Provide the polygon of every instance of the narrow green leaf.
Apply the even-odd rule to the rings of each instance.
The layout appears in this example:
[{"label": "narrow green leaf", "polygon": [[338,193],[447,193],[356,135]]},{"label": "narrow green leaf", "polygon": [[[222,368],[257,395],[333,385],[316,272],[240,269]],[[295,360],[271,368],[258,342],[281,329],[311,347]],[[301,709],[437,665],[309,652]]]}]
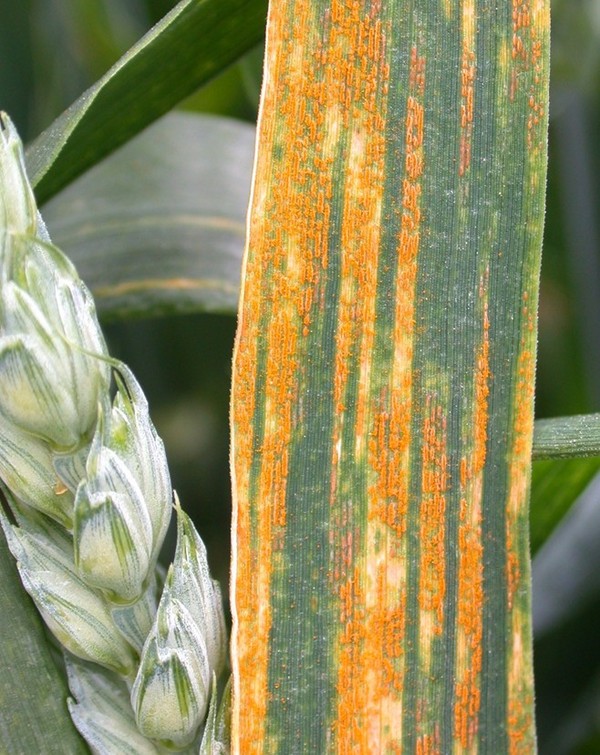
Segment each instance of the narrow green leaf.
[{"label": "narrow green leaf", "polygon": [[130,138],[243,54],[260,40],[264,32],[266,0],[183,0],[151,30],[94,85],[88,90],[34,141],[27,152],[28,171],[40,205],[72,180]]},{"label": "narrow green leaf", "polygon": [[233,639],[232,752],[532,753],[535,749],[528,526],[538,286],[544,206],[548,96],[549,6],[547,0],[393,0],[387,1],[283,0],[270,6],[265,76],[232,391],[232,453],[234,481]]},{"label": "narrow green leaf", "polygon": [[551,459],[594,456],[600,456],[600,413],[592,414],[537,420],[534,427],[533,459]]},{"label": "narrow green leaf", "polygon": [[86,753],[87,749],[73,726],[66,704],[68,690],[65,679],[53,661],[51,649],[40,618],[33,604],[23,589],[14,561],[9,552],[4,534],[0,528],[0,636],[2,640],[2,651],[0,655],[0,751],[12,755],[30,755],[35,752],[61,755],[65,753]]},{"label": "narrow green leaf", "polygon": [[69,255],[94,296],[99,313],[105,319],[135,315],[153,315],[166,312],[187,313],[197,311],[236,313],[240,271],[245,232],[245,223],[254,148],[255,129],[250,125],[220,117],[174,113],[162,119],[77,180],[44,206],[44,218],[54,242]]}]

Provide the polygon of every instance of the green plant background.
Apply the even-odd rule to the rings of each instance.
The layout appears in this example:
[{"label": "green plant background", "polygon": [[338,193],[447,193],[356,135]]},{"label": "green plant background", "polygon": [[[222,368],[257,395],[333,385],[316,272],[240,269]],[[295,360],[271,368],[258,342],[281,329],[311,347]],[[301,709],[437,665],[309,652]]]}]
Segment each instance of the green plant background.
[{"label": "green plant background", "polygon": [[[536,416],[545,417],[600,411],[600,143],[596,137],[600,130],[600,4],[595,0],[555,0],[553,4],[553,49],[548,196],[542,270]],[[231,355],[235,325],[233,315],[212,313],[107,322],[105,331],[113,354],[129,363],[146,391],[158,430],[165,441],[175,487],[207,544],[212,570],[226,588],[228,576],[230,507],[227,422]],[[557,529],[534,563],[534,618],[538,617],[535,650],[537,719],[541,753],[589,753],[600,751],[600,579],[600,511],[600,486],[592,483],[580,515]],[[176,3],[165,0],[0,0],[0,51],[0,107],[11,115],[25,142],[31,141]],[[259,45],[179,106],[185,110],[225,115],[252,123],[256,120],[263,52]],[[542,534],[544,513],[556,507],[568,508],[576,492],[591,479],[599,463],[574,460],[562,462],[537,462],[534,469],[534,504]],[[250,174],[242,174],[238,182],[249,187]],[[544,535],[533,542],[539,548]]]}]

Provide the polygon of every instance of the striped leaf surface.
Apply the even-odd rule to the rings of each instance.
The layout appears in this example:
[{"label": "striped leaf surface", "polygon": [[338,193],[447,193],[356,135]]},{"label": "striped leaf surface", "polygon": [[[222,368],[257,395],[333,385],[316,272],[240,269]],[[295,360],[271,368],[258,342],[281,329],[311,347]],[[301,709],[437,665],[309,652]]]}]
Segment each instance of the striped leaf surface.
[{"label": "striped leaf surface", "polygon": [[234,703],[233,750],[240,753],[532,752],[534,739],[527,504],[532,436],[537,297],[545,185],[549,27],[548,0],[279,0],[271,3],[267,35],[266,67],[235,358],[232,402],[234,499],[233,630]]}]

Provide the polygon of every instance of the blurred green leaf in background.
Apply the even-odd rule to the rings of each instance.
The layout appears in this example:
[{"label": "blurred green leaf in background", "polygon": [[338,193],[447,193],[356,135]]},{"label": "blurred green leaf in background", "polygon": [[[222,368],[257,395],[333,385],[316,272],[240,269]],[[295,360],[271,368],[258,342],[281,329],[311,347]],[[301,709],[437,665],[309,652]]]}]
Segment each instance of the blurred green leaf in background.
[{"label": "blurred green leaf in background", "polygon": [[[595,0],[553,1],[550,142],[545,239],[543,252],[536,398],[537,416],[544,417],[598,411],[600,405],[600,158],[600,143],[597,138],[600,126],[600,6]],[[600,658],[597,639],[600,628],[600,593],[596,579],[590,579],[590,560],[571,557],[577,549],[569,516],[542,548],[533,563],[533,585],[537,727],[540,751],[548,754],[598,752],[600,745]],[[578,522],[577,510],[583,506],[589,522],[600,521],[600,491],[596,480],[583,492],[582,488],[598,463],[597,459],[535,463],[533,472],[532,511],[539,510],[541,522],[553,508],[569,498],[569,489],[583,493],[572,515]],[[542,619],[544,605],[561,603],[567,581],[573,588],[573,598],[551,624]],[[600,550],[598,527],[590,528],[586,553]],[[532,545],[537,548],[535,537],[536,520],[532,522]]]}]

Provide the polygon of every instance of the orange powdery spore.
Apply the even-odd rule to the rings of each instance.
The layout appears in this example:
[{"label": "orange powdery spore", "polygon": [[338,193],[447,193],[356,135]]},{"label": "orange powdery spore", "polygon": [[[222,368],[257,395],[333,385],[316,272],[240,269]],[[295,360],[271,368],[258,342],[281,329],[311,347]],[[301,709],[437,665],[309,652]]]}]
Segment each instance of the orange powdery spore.
[{"label": "orange powdery spore", "polygon": [[[509,683],[513,680],[513,685],[509,687],[510,696],[508,702],[507,722],[508,744],[509,755],[527,755],[534,751],[535,733],[533,717],[534,704],[533,688],[531,667],[529,663],[524,663],[524,655],[530,655],[530,649],[521,646],[518,639],[513,644],[509,669]],[[517,627],[513,622],[513,629],[516,633],[516,638],[523,638],[523,627]],[[517,677],[518,673],[522,675],[525,670],[526,676]]]},{"label": "orange powdery spore", "polygon": [[513,0],[512,5],[512,56],[513,60],[519,60],[524,67],[528,67],[529,49],[528,41],[526,37],[531,26],[532,17],[530,0]]},{"label": "orange powdery spore", "polygon": [[261,472],[259,486],[259,501],[270,501],[271,515],[271,526],[284,528],[286,524],[285,494],[288,471],[288,449],[291,437],[293,405],[297,389],[295,375],[297,367],[296,351],[297,335],[294,312],[282,308],[276,312],[269,328],[268,344],[269,358],[267,362],[264,439],[261,451]]},{"label": "orange powdery spore", "polygon": [[421,211],[420,204],[423,161],[424,110],[422,101],[425,85],[425,59],[412,47],[405,128],[405,176],[402,183],[402,198],[400,228],[397,250],[398,254],[393,342],[393,363],[389,389],[379,400],[382,405],[373,411],[369,461],[375,480],[369,491],[369,516],[392,529],[396,540],[400,542],[406,528],[406,514],[408,502],[408,481],[410,438],[410,426],[412,414],[412,367],[414,332],[415,287],[420,236]]},{"label": "orange powdery spore", "polygon": [[404,594],[398,595],[398,601],[392,606],[386,605],[384,600],[389,599],[388,570],[385,559],[380,559],[377,564],[372,564],[366,576],[358,565],[346,582],[340,586],[340,620],[342,627],[339,650],[339,672],[337,685],[338,703],[335,727],[336,742],[335,751],[341,754],[371,752],[401,752],[400,710],[390,696],[390,690],[401,691],[402,679],[395,664],[403,655],[405,612]]},{"label": "orange powdery spore", "polygon": [[[385,96],[389,72],[386,62],[385,34],[380,20],[356,3],[350,4],[334,2],[331,9],[331,23],[325,60],[327,66],[326,86],[337,110],[341,113],[347,137],[345,175],[341,230],[341,272],[337,330],[335,340],[334,401],[336,418],[332,442],[333,485],[332,496],[336,495],[337,470],[342,454],[340,439],[345,419],[346,403],[350,402],[356,409],[354,431],[356,460],[364,453],[366,409],[369,392],[375,324],[375,311],[380,223],[383,198],[385,143]],[[348,377],[355,369],[359,369],[358,395],[346,396]]]},{"label": "orange powdery spore", "polygon": [[476,68],[475,63],[475,53],[465,45],[463,48],[461,67],[461,94],[460,123],[461,131],[459,159],[459,175],[462,176],[466,173],[470,165],[471,157],[471,147],[473,123],[474,103],[474,88]]},{"label": "orange powdery spore", "polygon": [[[268,658],[263,642],[269,631],[271,622],[269,601],[261,602],[261,595],[267,590],[270,579],[268,568],[270,534],[264,532],[264,526],[257,531],[252,525],[250,493],[250,475],[253,457],[256,371],[262,309],[260,296],[263,267],[267,266],[265,261],[258,256],[266,251],[259,246],[256,250],[248,248],[245,254],[245,271],[233,366],[232,397],[232,460],[233,533],[235,540],[232,550],[232,606],[233,622],[231,646],[233,680],[232,742],[240,741],[242,723],[249,729],[248,741],[261,741],[266,707],[267,666]],[[264,195],[256,192],[253,199],[254,213],[250,216],[249,239],[261,239]],[[255,169],[257,182],[263,179],[270,168],[265,151],[259,154]],[[242,698],[245,711],[250,704],[251,715],[241,721],[240,714]],[[261,605],[260,613],[256,611],[256,605]]]},{"label": "orange powdery spore", "polygon": [[[365,451],[366,419],[373,359],[373,348],[375,333],[375,311],[377,287],[377,276],[384,180],[384,141],[382,119],[379,112],[372,111],[366,115],[352,133],[344,202],[342,234],[342,281],[338,312],[339,324],[336,336],[335,399],[339,413],[338,418],[343,422],[345,390],[350,369],[359,369],[357,396],[351,398],[355,401],[356,413],[354,432],[356,459],[361,458]],[[335,429],[341,431],[341,424]]]},{"label": "orange powdery spore", "polygon": [[[327,92],[317,71],[319,42],[310,1],[295,0],[293,35],[289,23],[290,3],[271,4],[267,42],[267,64],[259,127],[259,142],[251,208],[240,321],[236,345],[233,393],[233,453],[235,545],[232,573],[234,599],[233,612],[232,662],[234,671],[233,744],[235,752],[265,752],[271,745],[265,742],[265,723],[269,702],[268,679],[272,581],[280,563],[287,520],[286,497],[289,452],[299,397],[298,360],[311,329],[313,309],[321,305],[322,275],[326,269],[332,183],[331,170],[335,140],[317,140],[325,120]],[[264,425],[256,427],[256,390],[262,393],[264,404]],[[255,371],[262,355],[266,369],[261,376]],[[261,434],[261,447],[257,449],[256,434]],[[256,490],[254,500],[250,500],[250,488]]]},{"label": "orange powdery spore", "polygon": [[301,334],[305,339],[310,335],[314,309],[322,311],[324,304],[324,274],[328,266],[328,238],[333,190],[332,172],[335,152],[340,133],[340,118],[327,81],[330,63],[325,54],[323,42],[318,36],[322,22],[308,21],[314,5],[308,0],[297,0],[294,4],[294,20],[293,29],[288,18],[280,30],[282,45],[279,98],[276,123],[281,129],[278,141],[282,154],[272,173],[270,184],[272,200],[269,214],[276,248],[287,250],[285,274],[288,280],[288,291],[294,301],[302,325]]},{"label": "orange powdery spore", "polygon": [[[456,669],[454,721],[455,752],[471,752],[478,732],[478,720],[481,701],[480,690],[480,675],[482,664],[483,615],[483,548],[481,542],[481,480],[473,480],[468,486],[471,498],[470,507],[465,496],[460,500],[458,591]],[[473,501],[473,497],[478,497],[480,501]],[[475,513],[472,509],[475,502]]]},{"label": "orange powdery spore", "polygon": [[[238,571],[236,598],[238,624],[236,640],[239,679],[238,684],[240,699],[244,712],[240,723],[240,752],[260,751],[258,744],[262,733],[267,704],[268,639],[271,626],[270,589],[277,552],[281,550],[286,522],[285,496],[288,471],[288,449],[291,433],[291,417],[295,388],[297,329],[294,323],[294,316],[288,311],[282,310],[275,315],[269,328],[268,340],[270,356],[267,363],[265,413],[268,419],[265,423],[258,490],[256,515],[258,526],[255,532],[241,530],[242,526],[249,529],[250,518],[247,510],[238,515],[237,540],[239,550],[243,546],[251,550],[246,571]],[[261,719],[251,720],[245,717],[250,712]]]},{"label": "orange powdery spore", "polygon": [[[398,237],[392,368],[388,383],[372,394],[363,414],[359,404],[357,423],[368,423],[366,448],[369,474],[367,525],[363,573],[364,588],[365,634],[354,632],[360,647],[358,651],[342,645],[338,679],[337,752],[400,751],[402,742],[404,670],[404,644],[407,569],[405,536],[407,521],[410,450],[410,430],[412,415],[412,362],[414,331],[414,300],[421,217],[420,203],[423,159],[425,60],[414,47],[411,53],[405,127],[405,156],[400,213],[400,229]],[[368,747],[355,749],[351,736],[359,736],[358,732],[368,732]],[[366,690],[366,707],[358,709],[352,704],[361,689]],[[367,393],[369,381],[366,377],[358,390]],[[362,344],[370,344],[369,337],[364,336]]]},{"label": "orange powdery spore", "polygon": [[365,641],[366,633],[365,596],[362,573],[359,567],[354,567],[350,577],[339,587],[340,609],[339,619],[341,628],[339,639],[337,691],[337,710],[334,728],[337,753],[368,752],[368,732],[362,724],[362,719],[369,701],[367,696],[368,691],[360,676],[356,674],[356,669],[361,669],[365,661]]},{"label": "orange powdery spore", "polygon": [[491,375],[489,363],[489,322],[486,291],[488,275],[487,271],[480,283],[479,295],[483,310],[483,327],[482,340],[476,355],[473,420],[472,426],[473,442],[471,454],[461,459],[460,476],[461,493],[458,534],[458,590],[456,624],[456,673],[454,719],[455,752],[472,752],[476,741],[481,700],[480,687],[480,676],[482,664],[483,618],[484,593],[483,588],[483,550],[481,533],[483,477],[485,463],[489,417],[488,408]]},{"label": "orange powdery spore", "polygon": [[530,641],[531,629],[529,622],[529,614],[527,610],[522,609],[513,611],[511,624],[512,634],[510,641],[508,672],[508,700],[507,723],[508,745],[509,755],[527,755],[534,751],[535,735],[535,726],[532,713],[534,709],[533,676]]},{"label": "orange powdery spore", "polygon": [[515,99],[523,74],[528,72],[529,68],[529,48],[527,34],[530,27],[531,21],[530,5],[529,0],[512,0],[512,46],[511,55],[513,63],[511,73],[509,96],[511,103]]},{"label": "orange powdery spore", "polygon": [[[321,57],[326,72],[325,85],[334,113],[339,114],[345,140],[345,175],[341,225],[341,273],[335,342],[334,383],[334,404],[336,412],[332,437],[332,468],[331,501],[336,519],[332,535],[333,581],[338,587],[340,614],[336,716],[333,725],[336,752],[367,752],[381,740],[380,720],[387,715],[377,703],[381,693],[382,645],[387,637],[390,652],[396,648],[397,609],[381,612],[380,595],[383,589],[383,564],[379,564],[376,577],[371,570],[371,564],[364,570],[370,555],[358,552],[364,545],[353,533],[359,531],[352,510],[346,506],[342,481],[355,465],[365,464],[369,448],[369,407],[375,333],[375,306],[377,298],[377,276],[384,180],[385,137],[384,132],[389,69],[386,59],[386,28],[378,17],[379,11],[373,4],[332,2],[330,24]],[[353,418],[353,448],[342,447],[342,434],[349,415]],[[357,371],[358,378],[349,394],[349,376]],[[394,680],[394,671],[387,662],[386,673]],[[326,121],[333,122],[331,112]]]},{"label": "orange powdery spore", "polygon": [[[512,66],[509,99],[514,100],[520,88],[527,100],[529,108],[526,126],[527,130],[527,143],[531,157],[538,155],[545,160],[547,133],[546,90],[547,82],[546,71],[547,61],[543,50],[548,43],[550,6],[548,0],[513,0],[512,11]],[[531,179],[534,183],[542,179],[539,171],[532,171]]]},{"label": "orange powdery spore", "polygon": [[[369,488],[369,517],[375,527],[379,524],[388,528],[394,533],[392,553],[399,552],[394,543],[399,543],[406,530],[406,498],[408,485],[408,466],[395,465],[391,462],[392,458],[400,458],[408,452],[409,444],[408,429],[411,417],[410,406],[406,401],[400,401],[399,395],[392,395],[391,401],[399,404],[390,411],[386,408],[375,410],[373,414],[373,426],[369,442],[369,466],[373,472],[374,482]],[[392,428],[391,419],[392,414],[395,420],[395,424]]]},{"label": "orange powdery spore", "polygon": [[[549,2],[545,0],[536,0],[533,5],[532,12],[532,21],[530,37],[530,58],[533,75],[528,102],[530,110],[527,125],[527,131],[528,145],[531,156],[539,156],[542,160],[546,159],[547,126],[546,97],[546,70],[547,62],[544,56],[544,46],[548,44],[547,38],[549,33]],[[531,177],[533,184],[542,179],[539,171],[532,171]]]},{"label": "orange powdery spore", "polygon": [[439,731],[439,711],[434,708],[435,690],[439,684],[439,673],[433,666],[435,642],[442,635],[444,627],[444,602],[446,595],[446,574],[445,551],[446,529],[446,495],[448,484],[446,419],[443,407],[434,396],[427,396],[422,432],[421,494],[419,543],[420,547],[419,564],[419,666],[420,674],[417,725],[417,751],[425,753],[436,753],[440,752]]},{"label": "orange powdery spore", "polygon": [[512,59],[513,65],[511,77],[510,99],[514,99],[520,86],[526,86],[527,90],[523,92],[527,98],[529,109],[527,121],[527,142],[529,150],[545,154],[546,134],[546,85],[544,49],[544,37],[548,34],[549,24],[549,2],[545,0],[513,0],[512,13]]},{"label": "orange powdery spore", "polygon": [[420,559],[419,582],[420,632],[419,631],[421,664],[425,673],[429,673],[431,663],[432,647],[435,637],[442,634],[444,625],[444,601],[446,593],[445,541],[446,494],[448,482],[446,444],[446,418],[443,412],[443,407],[428,396],[422,435],[422,472],[420,520]]},{"label": "orange powdery spore", "polygon": [[533,432],[533,409],[535,366],[533,353],[525,348],[520,354],[517,365],[516,399],[514,412],[513,433],[513,442],[510,456],[509,471],[509,489],[506,514],[507,578],[508,588],[507,593],[508,609],[512,611],[515,595],[521,586],[522,573],[520,565],[522,556],[518,540],[521,521],[527,508],[527,499],[530,477],[530,461]]},{"label": "orange powdery spore", "polygon": [[436,730],[434,733],[421,735],[416,739],[416,755],[440,755],[441,751],[440,746],[439,725],[436,725]]}]

